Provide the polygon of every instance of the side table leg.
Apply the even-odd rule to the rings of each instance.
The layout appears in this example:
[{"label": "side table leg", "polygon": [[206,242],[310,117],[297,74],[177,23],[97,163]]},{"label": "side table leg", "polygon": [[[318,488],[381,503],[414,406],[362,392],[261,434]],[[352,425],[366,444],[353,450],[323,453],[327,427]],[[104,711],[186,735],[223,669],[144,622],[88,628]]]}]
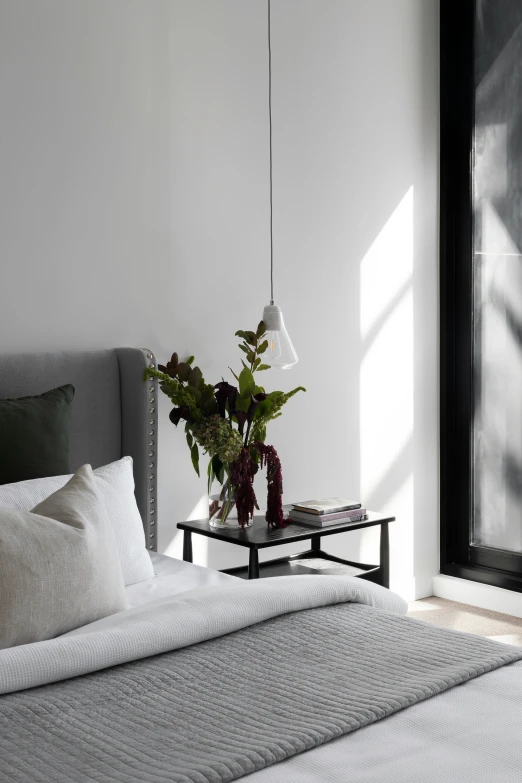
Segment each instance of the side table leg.
[{"label": "side table leg", "polygon": [[389,558],[389,531],[388,522],[386,522],[381,524],[380,541],[380,559],[381,579],[381,583],[385,588],[389,588],[390,577]]},{"label": "side table leg", "polygon": [[258,551],[255,547],[249,549],[248,579],[259,579],[259,568]]},{"label": "side table leg", "polygon": [[316,535],[311,538],[311,550],[314,552],[318,552],[320,551],[321,539],[320,535]]},{"label": "side table leg", "polygon": [[183,550],[183,560],[191,563],[193,562],[192,543],[192,535],[191,531],[185,530],[184,529]]}]

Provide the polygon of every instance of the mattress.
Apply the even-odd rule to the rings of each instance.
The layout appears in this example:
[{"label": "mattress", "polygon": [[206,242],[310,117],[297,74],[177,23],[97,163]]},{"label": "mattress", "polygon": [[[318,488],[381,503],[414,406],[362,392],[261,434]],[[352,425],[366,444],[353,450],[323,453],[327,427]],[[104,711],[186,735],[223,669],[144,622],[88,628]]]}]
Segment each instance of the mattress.
[{"label": "mattress", "polygon": [[156,553],[150,553],[154,571],[154,577],[133,585],[127,586],[126,591],[130,607],[137,607],[158,599],[197,588],[217,586],[234,580],[237,578],[217,571]]}]

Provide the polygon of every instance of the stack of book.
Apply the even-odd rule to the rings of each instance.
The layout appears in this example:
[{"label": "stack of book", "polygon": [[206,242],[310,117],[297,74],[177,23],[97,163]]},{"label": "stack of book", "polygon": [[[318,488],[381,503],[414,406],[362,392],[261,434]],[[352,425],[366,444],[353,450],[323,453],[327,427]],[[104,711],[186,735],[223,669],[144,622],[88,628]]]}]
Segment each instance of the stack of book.
[{"label": "stack of book", "polygon": [[331,498],[322,500],[311,500],[293,504],[292,508],[289,513],[289,519],[295,522],[310,525],[317,527],[323,527],[351,522],[355,523],[363,520],[367,518],[367,510],[358,503],[342,498]]}]

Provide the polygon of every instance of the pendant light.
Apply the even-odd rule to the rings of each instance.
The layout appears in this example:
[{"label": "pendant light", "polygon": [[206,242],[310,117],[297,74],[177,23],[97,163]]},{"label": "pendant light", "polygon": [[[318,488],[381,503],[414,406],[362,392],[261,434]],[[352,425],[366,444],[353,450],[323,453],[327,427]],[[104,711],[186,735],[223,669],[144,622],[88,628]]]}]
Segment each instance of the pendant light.
[{"label": "pendant light", "polygon": [[270,266],[271,296],[269,305],[265,306],[263,313],[263,320],[267,329],[266,339],[268,343],[268,347],[261,360],[275,369],[288,369],[298,362],[298,357],[285,327],[281,309],[274,302],[274,276],[273,272],[274,266],[273,241],[272,176],[272,113],[271,42],[271,27],[270,0],[267,0],[268,6],[268,67],[269,87],[268,91],[269,105],[269,139],[270,161]]}]

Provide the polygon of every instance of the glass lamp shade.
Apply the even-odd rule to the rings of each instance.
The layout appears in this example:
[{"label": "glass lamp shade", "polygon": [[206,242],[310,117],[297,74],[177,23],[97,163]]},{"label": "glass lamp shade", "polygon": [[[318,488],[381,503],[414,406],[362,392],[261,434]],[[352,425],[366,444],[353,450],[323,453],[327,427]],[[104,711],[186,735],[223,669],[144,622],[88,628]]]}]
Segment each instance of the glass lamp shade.
[{"label": "glass lamp shade", "polygon": [[284,324],[282,312],[280,308],[273,304],[264,307],[263,316],[263,320],[267,328],[267,333],[265,338],[268,343],[268,347],[265,353],[261,356],[262,362],[269,365],[275,369],[288,369],[297,363],[298,359],[297,355]]}]

